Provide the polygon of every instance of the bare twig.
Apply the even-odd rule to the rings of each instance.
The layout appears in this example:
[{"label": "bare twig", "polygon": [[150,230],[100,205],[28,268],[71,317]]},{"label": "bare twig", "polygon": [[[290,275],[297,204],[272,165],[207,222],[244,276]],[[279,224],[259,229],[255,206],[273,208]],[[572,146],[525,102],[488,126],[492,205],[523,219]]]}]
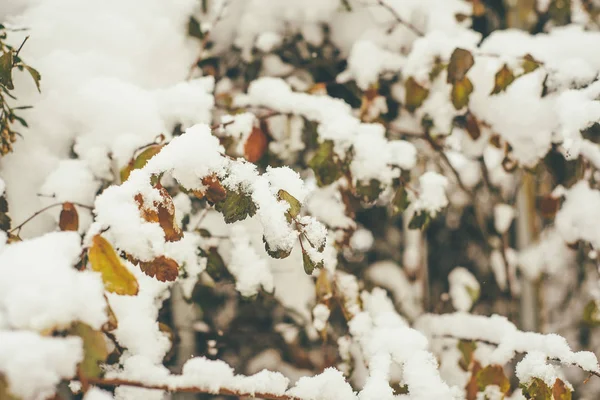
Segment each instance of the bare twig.
[{"label": "bare twig", "polygon": [[[11,233],[15,231],[19,231],[20,233],[21,228],[30,221],[42,213],[52,208],[63,205],[64,202],[57,202],[59,203],[54,203],[47,206],[37,211],[20,224],[13,228],[9,231]],[[69,202],[77,206],[91,210],[93,210],[93,207],[91,206],[75,202]]]},{"label": "bare twig", "polygon": [[422,32],[412,24],[401,17],[400,16],[393,7],[392,7],[383,0],[377,0],[377,2],[380,6],[385,8],[386,9],[391,13],[398,23],[406,27],[410,30],[416,35],[420,37],[424,36],[424,33]]}]

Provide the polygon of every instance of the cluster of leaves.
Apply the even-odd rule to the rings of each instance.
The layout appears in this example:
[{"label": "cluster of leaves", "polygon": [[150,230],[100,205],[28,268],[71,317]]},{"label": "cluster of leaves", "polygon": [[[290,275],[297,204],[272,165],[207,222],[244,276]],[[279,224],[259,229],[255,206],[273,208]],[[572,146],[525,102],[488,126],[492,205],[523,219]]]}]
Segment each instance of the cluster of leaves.
[{"label": "cluster of leaves", "polygon": [[5,26],[0,23],[0,155],[4,155],[12,151],[12,146],[19,134],[15,129],[15,123],[19,123],[23,127],[27,127],[27,123],[23,118],[16,114],[19,110],[24,110],[30,107],[22,106],[10,107],[9,102],[17,98],[11,93],[15,89],[12,76],[13,70],[26,71],[30,74],[35,83],[36,87],[40,90],[40,84],[41,76],[39,72],[32,67],[26,64],[19,56],[20,51],[27,39],[24,40],[20,47],[16,49],[12,46],[6,43],[8,34]]}]

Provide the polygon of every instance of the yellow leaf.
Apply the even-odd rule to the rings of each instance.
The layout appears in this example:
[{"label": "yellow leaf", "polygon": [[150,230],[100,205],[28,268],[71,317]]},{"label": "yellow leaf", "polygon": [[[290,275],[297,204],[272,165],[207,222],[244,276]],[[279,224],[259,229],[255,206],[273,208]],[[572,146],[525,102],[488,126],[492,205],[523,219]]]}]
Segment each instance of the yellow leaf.
[{"label": "yellow leaf", "polygon": [[405,106],[409,112],[413,112],[422,105],[424,101],[427,97],[429,93],[429,90],[423,87],[416,82],[413,77],[409,77],[405,83]]},{"label": "yellow leaf", "polygon": [[143,168],[146,164],[154,155],[158,154],[164,145],[162,144],[155,144],[149,146],[141,152],[138,156],[133,159],[131,159],[127,166],[120,170],[120,174],[121,182],[125,182],[133,170]]},{"label": "yellow leaf", "polygon": [[479,388],[482,392],[488,385],[495,385],[499,387],[501,392],[506,394],[510,388],[510,383],[508,379],[504,373],[504,371],[501,365],[488,365],[478,372],[476,377]]},{"label": "yellow leaf", "polygon": [[123,264],[110,243],[100,235],[96,235],[93,239],[93,244],[89,250],[88,257],[93,270],[101,273],[105,288],[107,291],[121,295],[137,295],[139,288],[137,280],[133,275]]},{"label": "yellow leaf", "polygon": [[506,90],[509,85],[516,79],[511,69],[505,64],[496,74],[495,77],[495,85],[491,93],[492,95],[497,94],[501,92]]},{"label": "yellow leaf", "polygon": [[466,76],[462,80],[455,82],[452,88],[451,95],[451,99],[454,106],[458,111],[469,104],[469,97],[473,90],[473,86],[470,80]]}]

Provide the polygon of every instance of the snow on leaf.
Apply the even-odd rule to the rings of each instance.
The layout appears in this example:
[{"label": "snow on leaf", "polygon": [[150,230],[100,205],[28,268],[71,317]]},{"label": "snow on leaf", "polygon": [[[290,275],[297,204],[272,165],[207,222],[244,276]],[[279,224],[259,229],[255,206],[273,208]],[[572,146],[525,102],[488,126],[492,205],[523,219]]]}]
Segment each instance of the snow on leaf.
[{"label": "snow on leaf", "polygon": [[299,214],[302,206],[300,202],[294,197],[286,191],[282,189],[281,188],[278,192],[278,197],[282,200],[287,202],[290,206],[289,210],[288,211],[289,215],[293,218],[296,218]]},{"label": "snow on leaf", "polygon": [[252,217],[256,212],[256,206],[252,200],[252,198],[244,193],[236,191],[228,190],[225,199],[215,204],[215,209],[223,214],[226,223],[228,224],[246,219],[248,216]]},{"label": "snow on leaf", "polygon": [[522,384],[521,387],[523,389],[523,393],[530,399],[537,400],[552,400],[552,390],[542,379],[538,378],[534,378],[526,384]]},{"label": "snow on leaf", "polygon": [[101,273],[105,288],[108,292],[124,295],[137,295],[139,288],[137,280],[133,275],[123,264],[110,243],[100,235],[96,235],[92,240],[92,245],[89,250],[88,255],[91,267],[95,271]]}]

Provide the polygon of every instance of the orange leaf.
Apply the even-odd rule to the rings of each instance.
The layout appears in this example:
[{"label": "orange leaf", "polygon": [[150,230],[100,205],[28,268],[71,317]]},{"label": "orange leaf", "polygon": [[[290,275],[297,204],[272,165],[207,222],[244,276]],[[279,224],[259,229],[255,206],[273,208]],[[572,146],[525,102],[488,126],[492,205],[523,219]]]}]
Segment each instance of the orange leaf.
[{"label": "orange leaf", "polygon": [[245,144],[244,148],[244,152],[245,158],[249,161],[254,163],[260,160],[264,154],[267,148],[267,138],[265,134],[262,129],[258,127],[254,127]]},{"label": "orange leaf", "polygon": [[69,202],[65,202],[62,206],[62,210],[59,217],[59,227],[61,231],[77,231],[79,226],[79,222],[78,213],[76,209],[73,204]]},{"label": "orange leaf", "polygon": [[226,198],[227,191],[221,184],[215,174],[207,176],[202,179],[202,184],[207,188],[203,191],[194,190],[193,193],[198,199],[206,198],[210,203],[216,203],[222,201]]},{"label": "orange leaf", "polygon": [[142,218],[148,222],[159,223],[165,234],[165,240],[172,242],[180,240],[183,236],[183,233],[174,220],[175,216],[175,210],[172,198],[164,187],[158,185],[155,187],[159,190],[162,200],[161,202],[154,202],[151,208],[146,205],[142,195],[138,193],[134,198],[141,212]]},{"label": "orange leaf", "polygon": [[162,282],[169,281],[173,281],[177,278],[178,274],[178,264],[172,259],[164,256],[160,256],[155,259],[149,262],[140,262],[139,266],[144,273],[150,277],[154,277],[158,280]]}]

